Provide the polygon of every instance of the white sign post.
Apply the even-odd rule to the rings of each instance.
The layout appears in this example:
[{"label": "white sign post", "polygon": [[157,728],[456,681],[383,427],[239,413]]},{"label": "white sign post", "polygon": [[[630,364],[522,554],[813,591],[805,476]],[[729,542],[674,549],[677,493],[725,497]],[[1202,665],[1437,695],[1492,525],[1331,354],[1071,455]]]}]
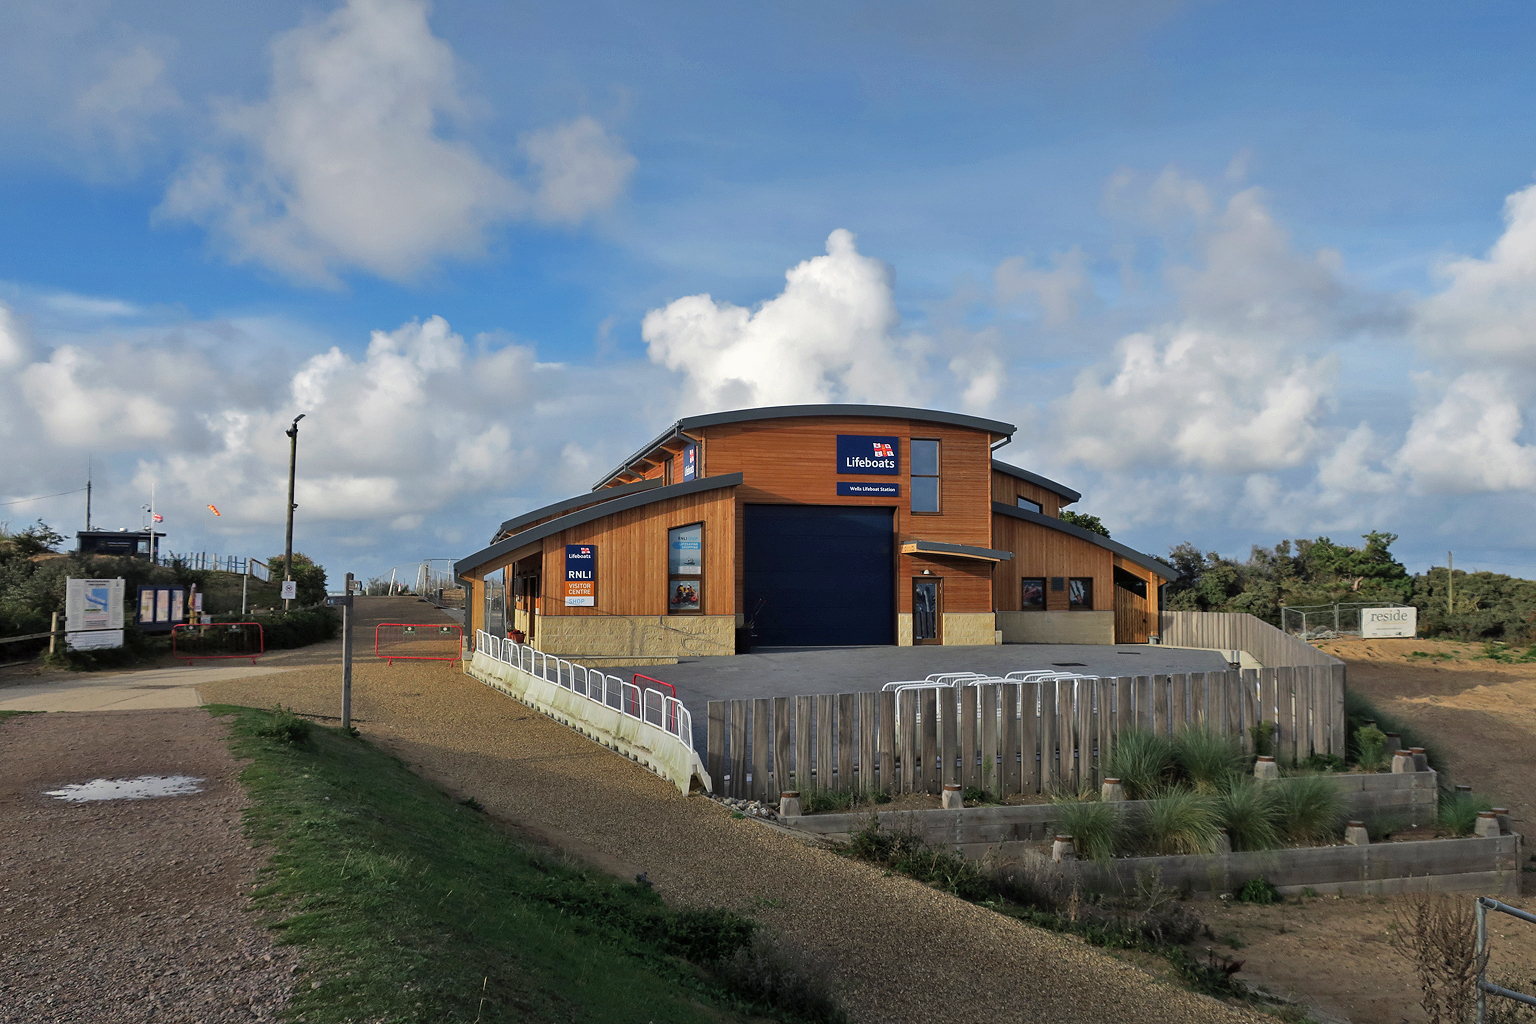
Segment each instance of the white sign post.
[{"label": "white sign post", "polygon": [[1416,634],[1416,620],[1417,608],[1409,607],[1366,608],[1361,610],[1360,629],[1361,639],[1392,638],[1414,638]]},{"label": "white sign post", "polygon": [[292,600],[296,599],[297,581],[288,580],[281,583],[281,600]]},{"label": "white sign post", "polygon": [[119,648],[124,645],[124,615],[123,608],[125,579],[79,579],[69,578],[66,589],[66,644],[69,649],[80,650]]}]

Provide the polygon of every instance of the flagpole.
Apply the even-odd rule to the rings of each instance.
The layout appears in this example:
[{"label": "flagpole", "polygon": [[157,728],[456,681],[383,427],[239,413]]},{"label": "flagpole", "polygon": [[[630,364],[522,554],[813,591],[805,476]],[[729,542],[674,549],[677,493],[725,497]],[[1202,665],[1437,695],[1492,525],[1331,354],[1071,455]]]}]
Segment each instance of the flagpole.
[{"label": "flagpole", "polygon": [[157,565],[156,546],[156,532],[154,527],[155,519],[155,509],[156,501],[155,492],[156,482],[152,479],[152,493],[150,507],[150,526],[149,549],[151,567]]}]

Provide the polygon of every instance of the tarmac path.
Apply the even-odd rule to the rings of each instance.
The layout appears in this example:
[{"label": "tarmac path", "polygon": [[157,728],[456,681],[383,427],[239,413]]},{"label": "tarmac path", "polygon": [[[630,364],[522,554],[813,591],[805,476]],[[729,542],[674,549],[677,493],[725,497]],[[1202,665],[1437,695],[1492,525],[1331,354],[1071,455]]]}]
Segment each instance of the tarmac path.
[{"label": "tarmac path", "polygon": [[[753,820],[732,818],[726,807],[700,797],[682,797],[672,785],[443,663],[398,662],[390,668],[371,658],[371,630],[378,621],[446,623],[445,614],[409,598],[361,598],[356,608],[358,657],[353,679],[353,717],[364,734],[455,795],[476,797],[495,816],[521,832],[626,877],[645,870],[663,896],[677,904],[734,908],[777,929],[812,962],[825,965],[854,1022],[1117,1022],[1273,1021],[1267,1015],[1228,1007],[1165,982],[1074,939],[1033,929],[918,883],[833,854],[789,833]],[[198,684],[206,701],[267,707],[280,702],[302,713],[334,720],[339,713],[340,670],[334,661],[272,674]]]}]

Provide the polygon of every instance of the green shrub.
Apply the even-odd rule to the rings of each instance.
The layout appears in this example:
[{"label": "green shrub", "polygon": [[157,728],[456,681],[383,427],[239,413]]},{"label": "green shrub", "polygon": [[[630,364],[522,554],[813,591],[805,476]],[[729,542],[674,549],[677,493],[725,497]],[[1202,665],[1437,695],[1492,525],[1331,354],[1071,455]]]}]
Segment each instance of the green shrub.
[{"label": "green shrub", "polygon": [[1172,778],[1176,765],[1173,745],[1168,739],[1143,730],[1129,730],[1121,735],[1115,744],[1104,771],[1105,776],[1119,778],[1125,787],[1127,798],[1134,800],[1148,799],[1164,788]]},{"label": "green shrub", "polygon": [[832,790],[816,789],[802,794],[802,813],[807,815],[829,813],[844,813],[851,810],[855,802],[855,794],[846,790]]},{"label": "green shrub", "polygon": [[312,727],[311,722],[298,716],[291,708],[285,708],[279,704],[272,709],[270,718],[253,728],[254,735],[301,747],[308,742]]},{"label": "green shrub", "polygon": [[1346,766],[1343,759],[1337,755],[1315,752],[1310,754],[1297,765],[1298,770],[1308,773],[1342,772]]},{"label": "green shrub", "polygon": [[1369,771],[1378,771],[1385,766],[1384,752],[1386,740],[1385,734],[1376,724],[1368,724],[1356,730],[1354,734],[1357,752],[1357,764],[1361,769]]},{"label": "green shrub", "polygon": [[1109,860],[1123,844],[1127,831],[1126,817],[1113,803],[1093,802],[1064,802],[1057,802],[1059,814],[1054,826],[1059,832],[1073,836],[1075,849],[1079,855],[1096,860]]},{"label": "green shrub", "polygon": [[988,791],[978,787],[966,787],[962,795],[964,801],[974,803],[983,804],[996,802]]},{"label": "green shrub", "polygon": [[1326,775],[1302,775],[1272,783],[1277,801],[1279,825],[1285,840],[1295,845],[1317,845],[1330,842],[1338,836],[1343,819],[1343,799],[1337,787]]},{"label": "green shrub", "polygon": [[1438,822],[1441,828],[1457,836],[1469,836],[1475,832],[1477,816],[1479,812],[1491,809],[1491,803],[1467,793],[1447,793],[1441,792],[1438,807]]},{"label": "green shrub", "polygon": [[326,606],[297,607],[285,612],[264,613],[243,618],[238,615],[223,615],[214,617],[217,622],[251,621],[262,625],[264,649],[271,650],[298,648],[334,639],[339,633],[341,624],[339,612]]},{"label": "green shrub", "polygon": [[1237,892],[1236,899],[1240,902],[1258,905],[1272,905],[1281,901],[1281,897],[1275,886],[1266,879],[1261,876],[1248,880]]},{"label": "green shrub", "polygon": [[1234,851],[1254,851],[1274,848],[1279,845],[1281,836],[1277,821],[1279,814],[1274,786],[1259,785],[1249,778],[1237,780],[1227,791],[1215,797],[1216,815],[1221,825],[1227,829]]},{"label": "green shrub", "polygon": [[1249,733],[1253,743],[1254,752],[1255,756],[1274,756],[1274,751],[1273,747],[1274,731],[1273,723],[1260,722],[1249,727]]},{"label": "green shrub", "polygon": [[1209,798],[1190,792],[1171,791],[1148,802],[1143,810],[1138,826],[1142,845],[1156,855],[1196,854],[1207,853],[1214,849],[1219,839],[1219,826],[1214,807]]},{"label": "green shrub", "polygon": [[[1436,742],[1413,726],[1390,714],[1381,711],[1357,690],[1345,687],[1346,735],[1353,739],[1357,731],[1365,725],[1366,721],[1374,721],[1383,733],[1398,732],[1403,747],[1423,747],[1432,766],[1445,764]],[[1358,751],[1353,754],[1358,761]],[[1446,781],[1442,775],[1442,785]]]},{"label": "green shrub", "polygon": [[1174,754],[1180,772],[1199,792],[1208,793],[1220,792],[1230,786],[1234,778],[1241,774],[1244,766],[1244,758],[1240,747],[1230,736],[1217,733],[1204,727],[1190,727],[1180,732],[1173,740]]}]

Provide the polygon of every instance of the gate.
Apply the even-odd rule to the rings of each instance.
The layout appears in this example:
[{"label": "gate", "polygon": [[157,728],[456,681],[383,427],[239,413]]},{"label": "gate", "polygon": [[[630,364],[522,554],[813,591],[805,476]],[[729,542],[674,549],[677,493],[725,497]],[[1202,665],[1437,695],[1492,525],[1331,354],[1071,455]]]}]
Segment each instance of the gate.
[{"label": "gate", "polygon": [[186,660],[189,666],[196,660],[238,658],[250,658],[253,665],[264,650],[264,630],[259,622],[238,622],[237,623],[175,624],[171,630],[172,653],[175,660]]},{"label": "gate", "polygon": [[1476,1001],[1476,1024],[1484,1024],[1487,1019],[1487,995],[1491,994],[1536,1007],[1536,996],[1515,991],[1487,981],[1486,976],[1487,952],[1487,931],[1486,914],[1489,909],[1504,913],[1526,922],[1536,924],[1536,915],[1520,910],[1488,897],[1478,897],[1476,904],[1476,962],[1478,966]]},{"label": "gate", "polygon": [[462,629],[459,625],[437,623],[431,624],[381,623],[375,629],[375,656],[386,660],[387,665],[392,665],[393,660],[459,661],[462,655]]}]

